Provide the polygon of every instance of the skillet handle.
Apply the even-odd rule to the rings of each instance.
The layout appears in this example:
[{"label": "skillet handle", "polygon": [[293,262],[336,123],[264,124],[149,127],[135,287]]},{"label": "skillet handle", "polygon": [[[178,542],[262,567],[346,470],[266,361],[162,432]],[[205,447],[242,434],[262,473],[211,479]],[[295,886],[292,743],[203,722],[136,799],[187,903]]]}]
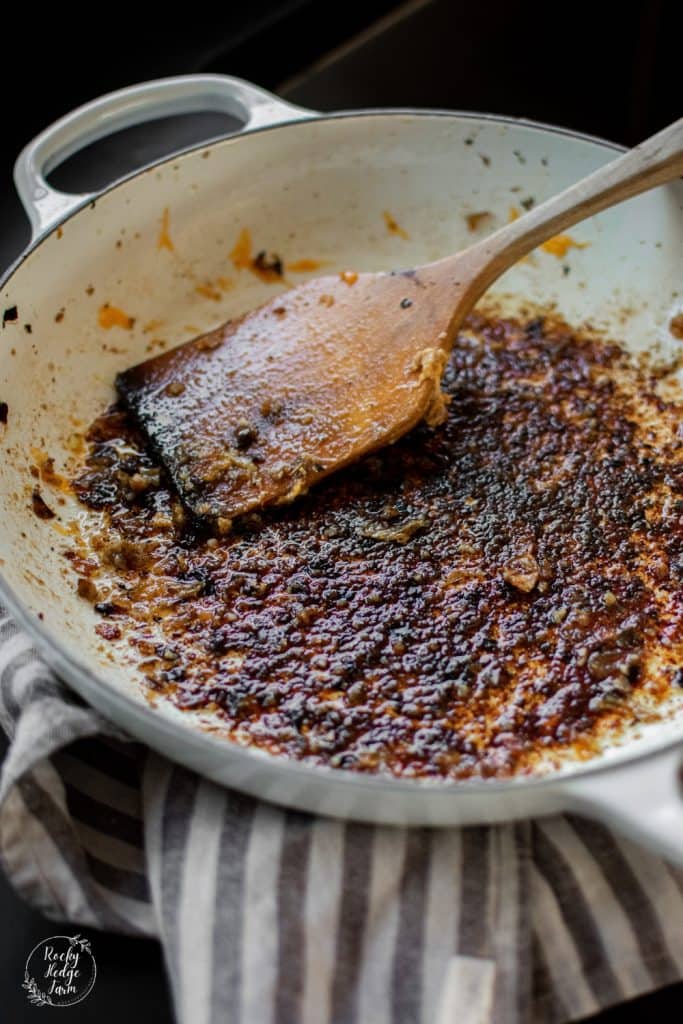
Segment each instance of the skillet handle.
[{"label": "skillet handle", "polygon": [[683,765],[681,745],[663,751],[633,762],[568,782],[565,789],[566,809],[601,821],[627,837],[637,841],[673,863],[683,867],[683,786],[681,776]]},{"label": "skillet handle", "polygon": [[27,144],[17,159],[14,170],[15,185],[33,228],[33,240],[49,231],[76,209],[94,198],[98,193],[68,194],[52,188],[46,181],[46,176],[73,153],[106,136],[137,124],[178,114],[209,111],[226,113],[244,121],[241,131],[314,117],[314,112],[287,103],[270,93],[239,78],[218,75],[200,74],[173,77],[146,82],[109,93],[85,104],[56,121]]}]

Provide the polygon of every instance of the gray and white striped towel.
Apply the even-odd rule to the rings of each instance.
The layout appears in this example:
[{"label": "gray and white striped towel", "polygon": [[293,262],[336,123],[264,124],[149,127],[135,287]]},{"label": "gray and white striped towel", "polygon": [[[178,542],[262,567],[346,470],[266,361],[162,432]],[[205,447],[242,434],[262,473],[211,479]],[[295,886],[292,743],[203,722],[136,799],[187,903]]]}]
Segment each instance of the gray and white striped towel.
[{"label": "gray and white striped towel", "polygon": [[126,740],[117,730],[70,694],[37,657],[29,641],[0,610],[0,716],[12,741],[0,785],[0,852],[6,872],[18,891],[47,915],[92,927],[158,936],[163,944],[178,1020],[184,1024],[514,1024],[569,1021],[683,977],[683,874],[595,824],[568,817],[492,828],[409,830],[348,824],[283,810],[220,788]]}]

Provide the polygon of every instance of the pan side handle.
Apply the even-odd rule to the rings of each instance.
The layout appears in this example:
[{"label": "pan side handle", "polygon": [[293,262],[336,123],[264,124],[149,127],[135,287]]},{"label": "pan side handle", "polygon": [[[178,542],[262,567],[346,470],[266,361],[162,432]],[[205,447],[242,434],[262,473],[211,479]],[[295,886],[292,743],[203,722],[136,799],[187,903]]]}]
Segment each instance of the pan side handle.
[{"label": "pan side handle", "polygon": [[615,764],[613,768],[568,781],[565,789],[566,809],[590,818],[598,819],[623,835],[640,843],[675,864],[683,866],[683,791],[681,777],[683,762],[683,747],[679,744],[665,750],[623,765]]},{"label": "pan side handle", "polygon": [[315,112],[284,102],[274,95],[242,79],[219,75],[199,74],[173,77],[146,82],[106,94],[74,110],[52,124],[27,144],[17,159],[14,170],[15,186],[32,225],[33,240],[47,233],[76,209],[95,198],[96,193],[73,195],[51,188],[46,179],[47,175],[71,155],[99,139],[134,125],[174,115],[201,112],[217,112],[231,115],[242,121],[242,131],[315,117]]}]

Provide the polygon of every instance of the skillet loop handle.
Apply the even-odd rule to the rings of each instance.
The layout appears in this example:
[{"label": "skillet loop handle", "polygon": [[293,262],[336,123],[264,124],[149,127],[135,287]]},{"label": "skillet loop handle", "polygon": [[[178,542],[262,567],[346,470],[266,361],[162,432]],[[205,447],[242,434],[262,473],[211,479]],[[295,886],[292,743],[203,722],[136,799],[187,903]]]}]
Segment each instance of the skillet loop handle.
[{"label": "skillet loop handle", "polygon": [[642,844],[673,863],[683,867],[683,748],[679,745],[626,765],[616,765],[610,770],[579,778],[568,783],[566,809],[601,821],[621,834]]},{"label": "skillet loop handle", "polygon": [[46,176],[71,155],[99,139],[134,125],[179,114],[212,111],[233,115],[243,122],[241,131],[314,117],[314,112],[287,103],[270,93],[239,78],[209,74],[180,76],[146,82],[107,94],[76,109],[52,124],[26,145],[15,162],[14,175],[17,191],[31,223],[34,240],[49,231],[76,209],[95,198],[97,193],[73,195],[54,189],[47,183]]}]

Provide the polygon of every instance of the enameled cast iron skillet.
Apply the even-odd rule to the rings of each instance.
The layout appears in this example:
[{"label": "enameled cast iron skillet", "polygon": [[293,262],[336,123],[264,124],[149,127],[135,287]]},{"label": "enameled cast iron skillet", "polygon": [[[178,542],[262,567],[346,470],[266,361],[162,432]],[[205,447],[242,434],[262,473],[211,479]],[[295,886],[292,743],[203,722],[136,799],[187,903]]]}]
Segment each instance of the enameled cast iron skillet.
[{"label": "enameled cast iron skillet", "polygon": [[[683,812],[678,777],[683,731],[683,696],[656,722],[589,762],[569,762],[550,775],[489,782],[439,783],[373,777],[288,761],[215,737],[185,713],[149,706],[126,658],[95,636],[93,608],[76,595],[73,576],[62,554],[66,541],[55,526],[31,515],[31,466],[37,449],[55,458],[56,469],[69,465],[73,430],[90,422],[112,399],[115,373],[145,357],[150,321],[163,321],[163,338],[178,343],[270,297],[270,286],[247,272],[218,304],[197,293],[195,280],[215,278],[243,225],[271,251],[326,262],[325,270],[407,267],[436,258],[468,244],[466,214],[487,209],[503,220],[520,194],[543,200],[612,158],[617,146],[568,131],[500,117],[451,112],[375,110],[322,116],[290,105],[252,85],[226,76],[191,76],[146,83],[97,99],[50,126],[21,153],[16,166],[16,184],[33,226],[33,240],[2,283],[3,308],[8,311],[0,338],[0,397],[9,407],[0,463],[0,543],[1,599],[30,633],[45,658],[86,700],[149,746],[221,782],[285,805],[378,823],[435,825],[490,822],[573,809],[601,819],[683,863]],[[666,327],[683,306],[683,183],[678,182],[630,201],[580,226],[581,238],[592,244],[569,255],[570,275],[552,254],[519,265],[498,284],[497,292],[555,306],[571,322],[601,324],[632,348],[667,350],[678,344]],[[74,151],[102,136],[143,121],[202,109],[236,114],[245,124],[239,133],[173,156],[117,183],[99,195],[67,195],[53,190],[44,176]],[[106,301],[136,316],[133,330],[105,330],[98,324],[98,309]],[[386,231],[381,218],[386,209],[410,232],[408,240]],[[175,250],[156,244],[165,209]],[[58,527],[84,512],[67,498]]]}]

